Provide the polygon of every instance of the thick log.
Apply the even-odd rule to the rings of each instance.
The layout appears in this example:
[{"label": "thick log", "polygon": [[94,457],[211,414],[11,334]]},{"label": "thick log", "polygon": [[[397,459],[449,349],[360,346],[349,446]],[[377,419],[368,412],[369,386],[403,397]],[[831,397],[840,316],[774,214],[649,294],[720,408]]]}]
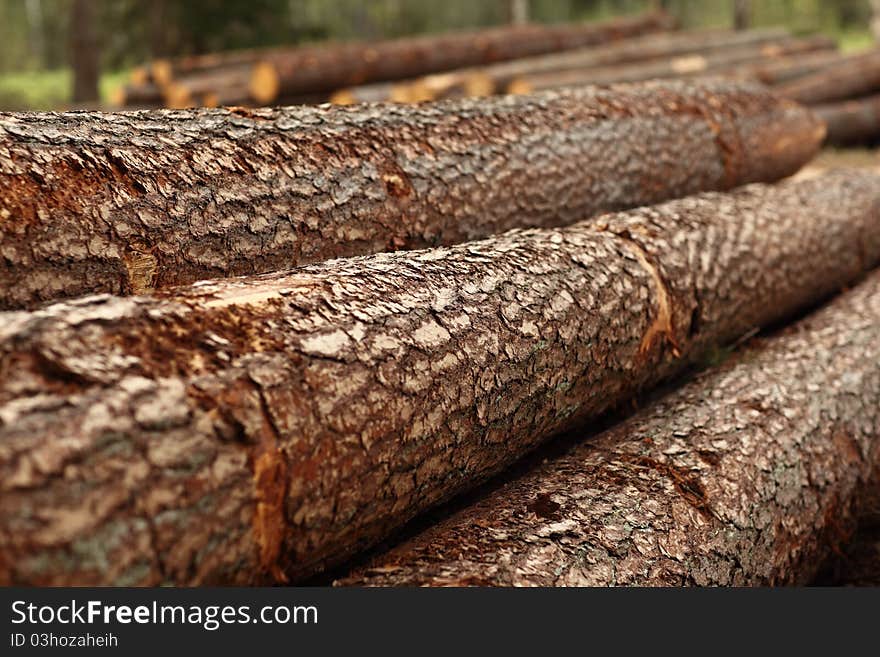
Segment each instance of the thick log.
[{"label": "thick log", "polygon": [[340,256],[453,243],[517,227],[565,224],[607,210],[646,204],[707,189],[726,189],[751,181],[771,181],[793,173],[817,151],[825,129],[808,111],[753,84],[708,81],[575,90],[527,98],[498,98],[415,107],[373,106],[115,114],[2,114],[0,127],[0,307],[20,307],[43,300],[100,291],[119,293],[140,292],[207,278],[270,271]]},{"label": "thick log", "polygon": [[822,35],[804,38],[791,38],[760,46],[743,46],[720,52],[685,56],[662,60],[616,66],[529,75],[514,79],[506,88],[509,93],[531,93],[535,91],[590,84],[608,84],[622,82],[635,82],[647,80],[690,77],[722,72],[735,65],[740,66],[764,62],[780,56],[829,50],[837,47],[832,40]]},{"label": "thick log", "polygon": [[868,144],[875,142],[880,138],[880,94],[864,98],[815,106],[815,113],[825,122],[827,129],[826,143],[837,145]]},{"label": "thick log", "polygon": [[321,92],[331,93],[343,88],[373,82],[400,80],[428,74],[568,49],[611,42],[615,40],[666,29],[672,26],[672,20],[667,14],[658,12],[594,23],[551,25],[522,25],[498,27],[487,30],[412,37],[378,42],[358,42],[312,46],[266,55],[254,68],[251,89],[251,97],[259,103],[269,103],[279,95]]},{"label": "thick log", "polygon": [[[813,583],[817,585],[850,586],[880,586],[880,481],[877,477],[880,472],[879,466],[871,485],[859,500],[859,509],[858,524],[854,536],[846,536],[846,544],[838,547],[828,559],[817,578]],[[846,526],[840,528],[840,532],[846,532]]]},{"label": "thick log", "polygon": [[344,89],[334,94],[332,101],[344,104],[385,101],[410,102],[501,93],[514,79],[533,74],[578,70],[704,52],[716,51],[737,46],[763,44],[786,38],[788,31],[776,27],[745,32],[732,32],[724,30],[705,30],[651,34],[595,47],[577,49],[426,76],[417,79],[394,83],[379,83]]},{"label": "thick log", "polygon": [[880,273],[874,273],[866,282],[781,335],[760,342],[713,371],[674,392],[594,440],[584,441],[488,493],[475,503],[375,559],[338,583],[352,585],[640,585],[773,585],[810,583],[819,565],[853,525],[858,497],[880,459]]},{"label": "thick log", "polygon": [[121,107],[142,106],[146,105],[158,108],[162,106],[164,102],[162,89],[151,83],[147,83],[139,85],[130,84],[119,88],[114,91],[110,100],[114,107]]},{"label": "thick log", "polygon": [[863,96],[880,90],[880,50],[873,50],[868,52],[852,55],[833,66],[822,69],[812,74],[803,76],[788,83],[776,86],[776,90],[781,94],[803,103],[812,105]]},{"label": "thick log", "polygon": [[735,75],[757,80],[767,85],[777,85],[835,65],[844,59],[846,55],[835,50],[821,50],[815,52],[769,58],[752,63],[740,64],[720,69],[716,74]]},{"label": "thick log", "polygon": [[798,182],[750,186],[729,194],[709,193],[561,228],[520,231],[452,247],[342,259],[260,277],[205,282],[148,297],[93,297],[32,312],[5,313],[0,322],[0,583],[243,583],[296,580],[379,540],[418,513],[484,480],[554,433],[581,423],[700,358],[704,351],[783,317],[837,290],[880,260],[880,176],[846,171]]}]

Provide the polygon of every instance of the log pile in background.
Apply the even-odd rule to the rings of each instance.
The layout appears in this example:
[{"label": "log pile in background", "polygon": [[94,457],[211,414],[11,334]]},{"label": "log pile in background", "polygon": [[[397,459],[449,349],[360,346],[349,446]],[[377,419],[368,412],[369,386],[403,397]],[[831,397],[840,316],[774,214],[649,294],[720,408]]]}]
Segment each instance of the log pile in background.
[{"label": "log pile in background", "polygon": [[452,97],[489,95],[504,92],[511,83],[528,75],[587,69],[697,53],[718,51],[734,47],[763,45],[789,37],[785,29],[772,28],[740,32],[721,30],[697,30],[685,32],[666,32],[625,39],[605,46],[584,48],[426,76],[413,80],[365,85],[340,90],[331,97],[332,102],[343,104],[384,101],[412,102],[424,100],[438,100]]},{"label": "log pile in background", "polygon": [[[353,585],[576,585],[585,586],[632,585],[770,585],[810,583],[823,558],[837,550],[855,523],[857,493],[869,483],[874,465],[880,461],[880,273],[874,273],[867,281],[794,327],[732,358],[722,368],[692,382],[594,440],[587,441],[484,496],[474,504],[383,555],[339,583]],[[856,584],[871,573],[855,570],[869,565],[880,541],[867,539],[853,551],[842,577]],[[878,563],[873,563],[873,578],[877,583]]]},{"label": "log pile in background", "polygon": [[656,12],[636,16],[582,24],[504,26],[484,30],[412,37],[384,41],[345,43],[236,52],[160,61],[136,70],[127,87],[121,89],[115,101],[118,105],[142,107],[182,107],[210,105],[214,103],[247,105],[292,104],[325,100],[333,91],[355,84],[414,77],[431,73],[609,42],[641,34],[669,29],[674,24],[666,13]]},{"label": "log pile in background", "polygon": [[[845,171],[807,180],[690,197],[556,229],[519,231],[447,248],[344,259],[260,277],[207,282],[148,297],[96,297],[3,316],[0,362],[0,583],[246,583],[295,580],[379,540],[419,512],[479,482],[553,434],[594,416],[687,365],[706,351],[821,300],[880,262],[880,177],[866,172]],[[778,371],[795,391],[813,391],[829,375],[836,385],[799,409],[816,428],[829,411],[839,411],[830,447],[816,446],[814,476],[828,483],[821,497],[785,507],[801,513],[799,533],[819,503],[848,500],[856,450],[865,448],[862,434],[877,416],[850,413],[877,391],[877,317],[854,314],[852,323],[823,330],[810,355],[820,368],[788,363]],[[748,378],[738,381],[772,402],[779,380],[767,375],[767,391]],[[768,409],[767,429],[786,423]],[[706,449],[736,453],[711,440]]]},{"label": "log pile in background", "polygon": [[574,90],[531,96],[462,100],[436,106],[367,106],[252,110],[211,110],[126,114],[0,115],[0,307],[11,308],[92,292],[137,293],[212,277],[264,272],[341,256],[460,242],[520,226],[562,225],[603,211],[652,203],[704,190],[720,190],[755,181],[773,181],[791,174],[815,154],[824,132],[810,112],[751,83],[729,81],[675,82]]}]

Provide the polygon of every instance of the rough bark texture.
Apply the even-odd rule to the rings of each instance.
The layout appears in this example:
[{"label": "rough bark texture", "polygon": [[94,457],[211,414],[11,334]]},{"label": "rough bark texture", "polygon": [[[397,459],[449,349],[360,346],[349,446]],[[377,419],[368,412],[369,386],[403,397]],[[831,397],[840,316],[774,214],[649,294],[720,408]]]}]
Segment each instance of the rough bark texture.
[{"label": "rough bark texture", "polygon": [[252,89],[252,98],[266,104],[279,95],[335,91],[342,88],[372,82],[406,79],[437,72],[603,43],[669,28],[673,23],[666,13],[649,13],[639,16],[615,19],[603,22],[576,24],[507,26],[474,32],[464,32],[414,37],[378,42],[347,43],[304,47],[268,55],[255,68]]},{"label": "rough bark texture", "polygon": [[691,362],[707,349],[795,311],[838,289],[880,260],[880,177],[856,170],[776,186],[754,185],[729,194],[710,193],[561,228],[519,231],[459,246],[341,260],[259,277],[202,283],[149,297],[94,297],[33,312],[6,313],[0,327],[0,583],[243,583],[296,580],[378,541],[416,514],[484,480],[551,435],[593,417]]},{"label": "rough bark texture", "polygon": [[90,292],[132,293],[213,277],[270,271],[339,256],[452,243],[517,227],[566,224],[605,210],[651,203],[707,189],[726,189],[750,181],[770,181],[793,173],[816,152],[825,130],[810,112],[755,85],[718,81],[581,89],[526,98],[498,98],[414,107],[381,106],[107,114],[0,114],[0,306],[8,308]]},{"label": "rough bark texture", "polygon": [[536,91],[588,84],[607,84],[623,82],[638,82],[648,80],[699,76],[729,70],[731,66],[742,66],[764,63],[774,58],[793,54],[829,50],[836,47],[833,41],[823,36],[805,38],[793,38],[758,46],[743,46],[720,52],[714,52],[703,55],[697,54],[655,61],[581,70],[575,70],[529,75],[514,79],[506,89],[511,93],[530,93]]},{"label": "rough bark texture", "polygon": [[339,583],[353,585],[766,585],[807,584],[831,548],[838,548],[854,518],[855,499],[880,458],[880,274],[875,273],[862,285],[788,331],[736,356],[718,371],[708,373],[595,439],[582,443],[489,493],[476,503],[377,558]]},{"label": "rough bark texture", "polygon": [[850,98],[875,92],[880,88],[880,50],[872,50],[871,52],[853,55],[835,65],[775,87],[779,93],[800,102],[811,105]]},{"label": "rough bark texture", "polygon": [[572,50],[432,75],[396,83],[380,83],[349,88],[334,94],[333,101],[345,103],[388,101],[407,102],[475,95],[472,91],[477,88],[485,95],[502,92],[514,79],[533,74],[577,70],[718,50],[750,44],[754,45],[782,39],[789,35],[786,30],[773,28],[738,33],[719,30],[706,30],[652,34],[595,47]]},{"label": "rough bark texture", "polygon": [[849,586],[880,586],[880,477],[880,464],[874,462],[877,467],[872,483],[859,500],[859,513],[857,531],[844,545],[838,547],[826,563],[814,583],[818,585]]},{"label": "rough bark texture", "polygon": [[816,106],[815,111],[817,116],[825,122],[827,130],[826,143],[838,145],[868,144],[880,138],[880,95],[875,95],[870,97],[847,101]]}]

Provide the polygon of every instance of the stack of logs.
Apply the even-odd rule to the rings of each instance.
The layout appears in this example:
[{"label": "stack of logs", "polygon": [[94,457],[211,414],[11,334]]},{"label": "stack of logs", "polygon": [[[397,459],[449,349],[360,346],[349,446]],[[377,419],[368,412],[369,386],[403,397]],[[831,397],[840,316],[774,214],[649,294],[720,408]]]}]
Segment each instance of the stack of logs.
[{"label": "stack of logs", "polygon": [[310,104],[328,101],[340,104],[387,101],[410,102],[508,93],[517,94],[573,86],[690,77],[709,74],[756,80],[778,89],[780,93],[813,107],[828,125],[828,143],[843,145],[871,143],[880,136],[880,51],[841,54],[833,41],[823,36],[795,37],[782,28],[769,28],[735,32],[722,30],[669,31],[674,22],[664,13],[651,13],[599,23],[515,26],[367,43],[347,43],[233,52],[155,61],[134,71],[128,85],[118,90],[114,105],[126,108],[248,106]]},{"label": "stack of logs", "polygon": [[[126,113],[0,114],[0,416],[0,584],[290,584],[336,570],[339,584],[769,584],[809,582],[854,527],[880,466],[880,273],[880,175],[853,169],[785,180],[812,158],[824,138],[824,126],[809,110],[750,81],[711,79],[636,83],[437,103]],[[388,542],[417,516],[424,530],[395,545]],[[437,506],[470,491],[468,502],[438,515]],[[625,417],[637,398],[644,409]]]}]

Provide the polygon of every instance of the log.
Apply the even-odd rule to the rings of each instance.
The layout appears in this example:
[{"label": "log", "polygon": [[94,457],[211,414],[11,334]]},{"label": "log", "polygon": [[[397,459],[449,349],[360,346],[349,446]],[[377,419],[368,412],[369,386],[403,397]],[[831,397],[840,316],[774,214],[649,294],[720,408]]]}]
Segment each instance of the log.
[{"label": "log", "polygon": [[857,144],[869,144],[877,141],[880,136],[880,95],[874,95],[866,98],[826,104],[815,106],[816,115],[826,124],[827,130],[826,143],[841,146]]},{"label": "log", "polygon": [[615,66],[529,75],[514,79],[507,87],[507,92],[518,94],[550,89],[588,84],[601,84],[699,76],[727,70],[734,65],[739,66],[765,62],[774,58],[793,54],[808,53],[836,48],[835,42],[824,36],[785,39],[774,43],[758,46],[744,46],[704,55],[690,55],[663,60]]},{"label": "log", "polygon": [[501,92],[514,80],[525,75],[592,68],[696,53],[717,51],[737,46],[763,44],[784,39],[789,33],[777,27],[743,32],[732,32],[718,29],[650,34],[596,47],[582,48],[426,76],[417,79],[394,83],[385,82],[343,89],[333,95],[332,101],[344,104],[385,101],[412,102],[478,95],[483,96]]},{"label": "log", "polygon": [[775,87],[780,94],[806,104],[812,105],[861,96],[880,90],[880,50],[875,49],[865,53],[860,53],[852,55],[835,65]]},{"label": "log", "polygon": [[880,457],[880,273],[875,273],[860,286],[778,336],[764,340],[592,440],[578,442],[562,453],[498,487],[443,521],[377,557],[337,583],[347,585],[722,586],[807,584],[855,517],[856,502]]},{"label": "log", "polygon": [[415,107],[295,108],[118,114],[1,114],[0,124],[0,306],[8,308],[93,292],[142,292],[206,278],[271,271],[340,256],[453,243],[521,226],[560,225],[607,210],[646,204],[707,189],[726,189],[751,181],[771,181],[793,173],[814,154],[823,137],[822,125],[806,110],[751,84],[708,81],[576,90],[527,98],[499,98]]},{"label": "log", "polygon": [[164,102],[162,89],[151,83],[147,83],[139,85],[129,84],[114,90],[111,100],[112,105],[117,107],[140,106],[147,105],[160,108]]},{"label": "log", "polygon": [[784,56],[761,60],[753,63],[739,64],[718,71],[717,74],[723,74],[738,75],[757,80],[767,85],[778,85],[835,65],[847,56],[835,50],[821,50],[815,52]]},{"label": "log", "polygon": [[553,434],[580,424],[699,359],[702,353],[821,299],[880,261],[880,176],[846,171],[797,182],[749,186],[728,194],[710,193],[557,228],[518,230],[465,245],[345,259],[257,277],[205,282],[147,297],[98,296],[0,317],[0,584],[191,584],[296,581],[382,539],[415,515],[482,481]]},{"label": "log", "polygon": [[373,82],[400,80],[432,73],[591,45],[595,45],[642,34],[668,29],[674,23],[666,13],[654,12],[636,16],[591,23],[550,25],[519,25],[498,27],[486,30],[411,37],[377,42],[357,42],[312,46],[266,55],[254,68],[250,94],[257,103],[266,104],[281,95],[322,92],[331,93],[343,88]]},{"label": "log", "polygon": [[[880,586],[880,480],[877,476],[880,472],[879,467],[868,489],[859,500],[858,524],[854,536],[847,536],[846,544],[833,551],[813,584],[827,586]],[[845,531],[846,527],[842,527],[840,531]]]}]

